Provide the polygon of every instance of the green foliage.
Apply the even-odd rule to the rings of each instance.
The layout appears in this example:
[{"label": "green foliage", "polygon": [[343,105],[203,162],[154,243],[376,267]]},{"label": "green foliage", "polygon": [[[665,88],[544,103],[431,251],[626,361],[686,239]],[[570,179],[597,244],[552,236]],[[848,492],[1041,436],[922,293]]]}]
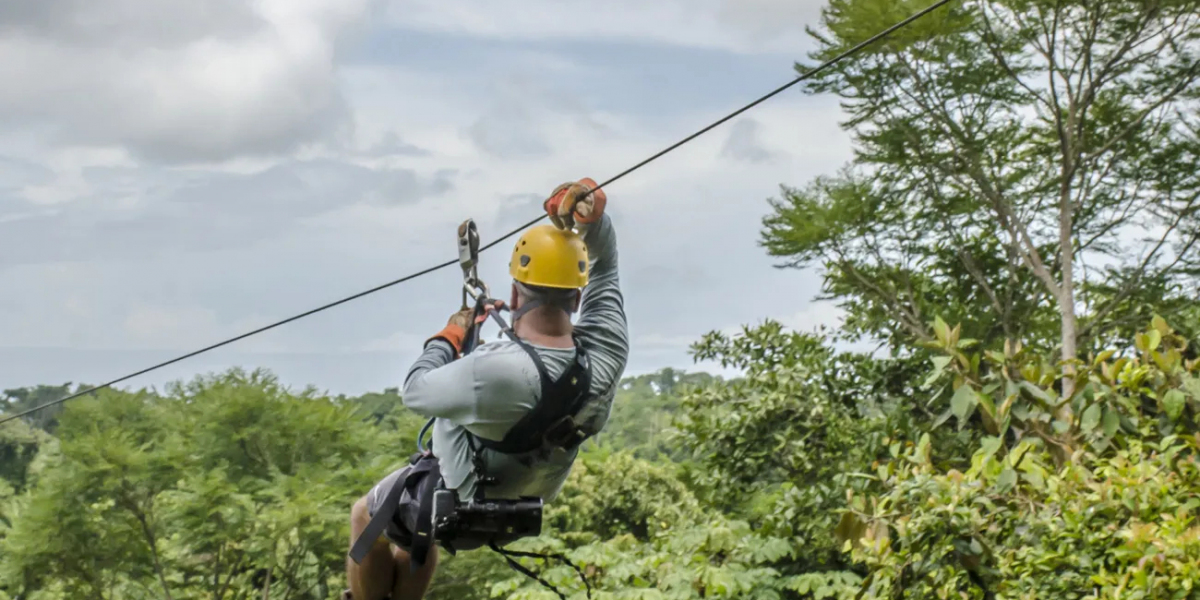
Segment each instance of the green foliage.
[{"label": "green foliage", "polygon": [[863,355],[835,352],[824,337],[784,331],[780,323],[768,321],[732,339],[714,332],[693,347],[696,357],[747,370],[745,378],[717,383],[683,394],[683,410],[676,424],[679,430],[678,443],[701,462],[699,480],[704,488],[719,488],[722,481],[749,490],[789,481],[801,485],[825,480],[871,461],[886,417],[912,389],[912,366],[902,361],[878,361]]},{"label": "green foliage", "polygon": [[[1118,433],[1137,433],[1137,439],[1152,439],[1171,434],[1183,434],[1200,428],[1200,359],[1185,359],[1190,343],[1156,315],[1149,330],[1135,335],[1135,347],[1124,357],[1115,348],[1101,352],[1089,362],[1080,361],[1069,374],[1044,357],[1029,352],[1019,343],[1008,343],[1003,350],[969,354],[960,349],[974,345],[967,340],[958,340],[958,326],[951,331],[938,321],[939,339],[929,345],[945,353],[928,383],[942,383],[941,394],[950,396],[949,405],[939,422],[955,417],[960,429],[976,418],[981,430],[1013,447],[1029,436],[1047,444],[1060,464],[1068,460],[1071,452],[1082,443],[1095,452],[1103,452],[1119,441]],[[1074,380],[1074,394],[1063,399],[1059,383],[1065,376]],[[1065,406],[1072,408],[1068,413],[1060,410]]]},{"label": "green foliage", "polygon": [[1200,528],[1195,521],[1200,502],[1200,439],[1170,437],[1157,444],[1134,442],[1108,456],[1080,455],[1075,462],[1055,470],[1046,454],[1030,443],[1001,458],[985,448],[976,455],[973,467],[964,474],[954,470],[942,473],[910,451],[902,455],[901,466],[886,479],[891,492],[881,497],[856,503],[856,510],[864,510],[864,534],[855,541],[854,557],[868,565],[872,574],[865,588],[869,597],[906,598],[947,597],[985,598],[988,592],[999,598],[1200,598]]},{"label": "green foliage", "polygon": [[53,438],[48,434],[27,424],[22,420],[14,420],[0,426],[0,482],[4,482],[13,492],[20,493],[29,483],[33,464],[42,446],[51,443]]},{"label": "green foliage", "polygon": [[592,541],[607,539],[629,534],[642,541],[650,540],[656,532],[686,523],[701,522],[702,510],[692,493],[672,472],[672,467],[659,465],[636,458],[632,452],[584,454],[574,467],[567,487],[557,502],[546,511],[545,523],[568,538]]},{"label": "green foliage", "polygon": [[163,396],[105,390],[66,409],[60,417],[61,462],[41,476],[36,485],[14,503],[16,516],[0,544],[4,582],[18,582],[15,591],[58,588],[66,595],[102,598],[235,598],[268,585],[281,598],[327,598],[341,586],[348,506],[396,459],[380,456],[381,434],[357,417],[355,406],[340,406],[310,392],[292,395],[263,373],[248,374],[235,370],[220,376],[198,378],[187,385],[174,386]]},{"label": "green foliage", "polygon": [[[0,413],[14,414],[24,412],[60,399],[72,393],[70,383],[57,386],[41,385],[34,387],[7,389],[0,393]],[[57,424],[57,419],[63,408],[60,403],[40,410],[23,418],[25,422],[34,427],[52,433]]]},{"label": "green foliage", "polygon": [[609,421],[602,433],[594,438],[597,447],[615,451],[630,450],[640,458],[678,460],[680,456],[663,433],[679,410],[679,395],[683,390],[703,386],[720,379],[705,373],[685,373],[668,368],[653,373],[624,379],[619,386],[619,401],[615,402]]},{"label": "green foliage", "polygon": [[[1194,519],[1200,504],[1200,422],[1195,419],[1195,361],[1181,361],[1180,354],[1187,342],[1157,318],[1150,328],[1138,335],[1134,356],[1118,357],[1118,351],[1105,351],[1073,374],[1082,382],[1076,421],[1056,424],[1051,414],[1058,399],[1051,387],[1064,373],[1051,371],[1045,359],[1025,355],[1019,346],[1010,345],[1006,354],[988,352],[989,357],[952,351],[953,360],[942,363],[961,376],[956,394],[969,397],[968,408],[959,411],[964,425],[1000,430],[983,439],[962,470],[951,465],[925,437],[917,444],[895,444],[890,449],[893,459],[875,470],[885,489],[881,494],[853,496],[838,530],[855,560],[871,570],[864,589],[868,597],[907,598],[946,597],[1053,598],[1200,598],[1200,528]],[[971,378],[981,364],[994,366],[982,382]],[[1063,450],[1076,440],[1082,444],[1067,457]],[[956,327],[943,341],[953,343]]]},{"label": "green foliage", "polygon": [[[809,81],[808,92],[838,94],[849,117],[843,124],[855,143],[854,161],[836,175],[820,177],[798,188],[785,187],[764,222],[761,243],[786,266],[823,268],[825,297],[837,300],[847,313],[846,334],[886,340],[897,352],[933,338],[929,325],[936,316],[962,325],[963,333],[991,350],[1018,338],[1040,352],[1079,345],[1094,348],[1127,339],[1155,313],[1176,319],[1193,310],[1200,237],[1200,177],[1194,167],[1200,154],[1196,115],[1200,74],[1200,2],[968,0],[949,4]],[[929,4],[923,1],[831,0],[825,9],[812,60],[826,60]]]}]

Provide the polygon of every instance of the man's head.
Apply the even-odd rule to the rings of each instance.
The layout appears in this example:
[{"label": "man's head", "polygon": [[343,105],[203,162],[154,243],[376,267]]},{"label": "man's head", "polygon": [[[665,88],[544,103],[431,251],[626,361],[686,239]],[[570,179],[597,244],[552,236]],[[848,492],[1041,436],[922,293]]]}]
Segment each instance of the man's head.
[{"label": "man's head", "polygon": [[577,311],[581,297],[581,289],[587,285],[589,261],[586,247],[579,235],[570,230],[562,230],[550,225],[539,225],[530,229],[516,242],[510,262],[510,273],[514,279],[513,288],[512,307],[515,311],[532,300],[537,300],[546,305],[559,307],[569,314]]}]

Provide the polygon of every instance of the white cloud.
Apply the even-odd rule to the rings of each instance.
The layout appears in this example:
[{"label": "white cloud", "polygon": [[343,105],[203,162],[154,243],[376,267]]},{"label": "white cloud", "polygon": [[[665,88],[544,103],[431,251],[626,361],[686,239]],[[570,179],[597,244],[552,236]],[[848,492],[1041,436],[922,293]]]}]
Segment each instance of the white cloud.
[{"label": "white cloud", "polygon": [[744,118],[733,123],[730,129],[728,137],[721,151],[721,156],[737,160],[755,163],[766,162],[778,157],[779,153],[766,147],[760,139],[761,124],[756,119]]},{"label": "white cloud", "polygon": [[714,48],[739,52],[784,51],[801,51],[809,46],[803,34],[803,27],[812,21],[823,2],[816,0],[755,0],[748,4],[740,0],[667,0],[656,2],[629,0],[462,0],[450,3],[438,0],[392,0],[387,11],[391,21],[399,26],[416,30],[510,40],[598,40],[648,42],[702,48]]},{"label": "white cloud", "polygon": [[55,0],[29,3],[0,15],[0,44],[0,126],[49,129],[57,139],[70,143],[124,146],[152,160],[220,160],[239,155],[286,152],[310,141],[344,137],[349,117],[337,86],[334,58],[339,38],[368,14],[369,0],[265,0],[251,4],[194,0],[167,3],[144,0]]}]

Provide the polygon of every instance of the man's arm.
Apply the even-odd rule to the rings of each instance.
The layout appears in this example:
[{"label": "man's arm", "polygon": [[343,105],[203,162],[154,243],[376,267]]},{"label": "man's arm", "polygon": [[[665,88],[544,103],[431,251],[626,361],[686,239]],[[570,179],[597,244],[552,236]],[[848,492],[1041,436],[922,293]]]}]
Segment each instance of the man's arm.
[{"label": "man's arm", "polygon": [[602,213],[599,220],[590,224],[580,224],[579,229],[587,246],[591,263],[588,284],[584,289],[579,318],[575,328],[578,339],[588,352],[592,362],[592,377],[601,389],[607,389],[616,383],[625,369],[629,352],[628,332],[622,292],[619,285],[618,256],[615,231],[610,216]]},{"label": "man's arm", "polygon": [[451,342],[440,334],[427,341],[424,351],[409,369],[402,392],[402,403],[421,416],[445,418],[463,424],[476,412],[477,405],[474,381],[474,353],[455,361],[459,351]]}]

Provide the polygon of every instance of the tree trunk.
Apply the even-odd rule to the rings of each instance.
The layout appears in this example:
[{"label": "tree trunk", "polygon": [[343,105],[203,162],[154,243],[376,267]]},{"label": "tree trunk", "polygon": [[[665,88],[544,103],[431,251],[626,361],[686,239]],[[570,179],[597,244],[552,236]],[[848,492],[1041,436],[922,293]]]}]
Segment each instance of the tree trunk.
[{"label": "tree trunk", "polygon": [[147,519],[145,515],[138,511],[136,517],[140,523],[150,549],[153,561],[153,565],[164,593],[166,600],[173,600],[157,550],[156,537],[149,527]]},{"label": "tree trunk", "polygon": [[270,591],[271,583],[271,577],[273,568],[269,568],[266,574],[262,592],[262,600],[269,600]]},{"label": "tree trunk", "polygon": [[[1073,246],[1070,228],[1070,218],[1069,207],[1064,207],[1060,226],[1060,236],[1062,267],[1062,282],[1060,287],[1061,295],[1059,301],[1061,312],[1061,357],[1064,362],[1062,386],[1062,398],[1069,398],[1074,392],[1075,366],[1070,362],[1077,358],[1077,329],[1073,275]],[[1064,406],[1065,415],[1070,415],[1071,410],[1068,406]]]}]

